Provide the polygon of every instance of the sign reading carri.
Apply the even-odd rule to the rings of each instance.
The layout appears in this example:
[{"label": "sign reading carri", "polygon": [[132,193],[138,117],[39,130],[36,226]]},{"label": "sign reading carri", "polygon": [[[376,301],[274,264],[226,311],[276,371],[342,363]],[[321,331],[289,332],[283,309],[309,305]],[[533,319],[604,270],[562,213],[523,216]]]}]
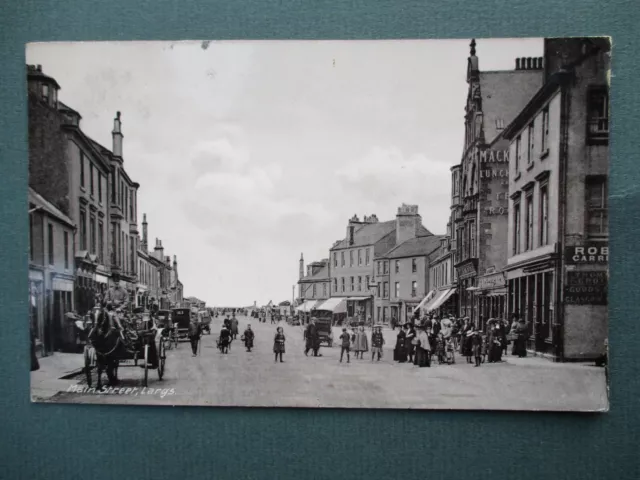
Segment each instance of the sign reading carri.
[{"label": "sign reading carri", "polygon": [[565,247],[565,262],[568,264],[604,264],[608,263],[609,249],[608,243],[602,242],[594,242],[573,246],[569,246]]}]

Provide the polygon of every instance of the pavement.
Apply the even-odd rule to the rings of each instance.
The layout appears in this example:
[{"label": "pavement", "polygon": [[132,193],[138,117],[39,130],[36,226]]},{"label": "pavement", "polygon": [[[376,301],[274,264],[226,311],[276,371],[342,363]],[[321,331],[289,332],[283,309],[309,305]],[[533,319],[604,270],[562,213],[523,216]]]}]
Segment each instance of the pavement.
[{"label": "pavement", "polygon": [[[538,357],[518,358],[507,356],[505,362],[474,367],[459,356],[455,365],[434,365],[430,368],[420,368],[410,364],[399,364],[392,361],[396,333],[386,328],[384,333],[386,343],[382,362],[371,362],[370,353],[362,359],[339,363],[340,350],[338,346],[321,348],[321,357],[304,356],[303,327],[282,324],[286,337],[285,363],[275,362],[272,350],[276,324],[258,323],[255,319],[240,317],[240,332],[250,323],[256,334],[254,350],[247,353],[239,339],[233,343],[229,354],[221,354],[214,344],[222,321],[220,317],[212,322],[212,335],[203,336],[198,357],[192,357],[189,342],[182,342],[168,353],[164,379],[160,382],[155,371],[150,371],[148,388],[142,386],[143,369],[136,367],[120,367],[120,388],[99,392],[88,391],[83,376],[60,381],[54,368],[70,369],[75,365],[82,366],[82,355],[68,354],[77,357],[77,361],[61,359],[32,373],[32,399],[43,402],[159,405],[355,408],[450,409],[539,410],[572,411],[602,411],[608,408],[607,386],[604,369],[587,364],[557,363]],[[334,333],[336,340],[341,330],[335,327]]]}]

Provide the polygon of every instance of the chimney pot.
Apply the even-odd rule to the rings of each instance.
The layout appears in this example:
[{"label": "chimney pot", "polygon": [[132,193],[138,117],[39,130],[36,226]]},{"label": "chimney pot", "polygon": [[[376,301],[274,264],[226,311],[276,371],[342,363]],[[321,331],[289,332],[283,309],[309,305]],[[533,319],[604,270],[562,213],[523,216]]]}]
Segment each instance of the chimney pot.
[{"label": "chimney pot", "polygon": [[42,71],[42,67],[39,63],[36,67],[37,71],[40,72]]},{"label": "chimney pot", "polygon": [[527,59],[527,69],[531,69],[532,67],[532,59],[533,58],[529,57]]},{"label": "chimney pot", "polygon": [[520,58],[516,58],[516,70],[520,70]]}]

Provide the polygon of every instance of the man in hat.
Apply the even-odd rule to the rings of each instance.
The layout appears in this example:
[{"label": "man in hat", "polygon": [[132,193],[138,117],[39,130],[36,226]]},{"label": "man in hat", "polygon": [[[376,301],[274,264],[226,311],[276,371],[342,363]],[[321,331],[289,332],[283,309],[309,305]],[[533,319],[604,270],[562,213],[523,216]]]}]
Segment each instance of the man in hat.
[{"label": "man in hat", "polygon": [[122,335],[123,335],[123,329],[118,313],[124,308],[125,308],[129,301],[129,296],[127,290],[120,285],[120,275],[116,273],[112,275],[113,285],[108,290],[103,301],[105,306],[109,309],[108,314],[110,320],[116,324]]}]

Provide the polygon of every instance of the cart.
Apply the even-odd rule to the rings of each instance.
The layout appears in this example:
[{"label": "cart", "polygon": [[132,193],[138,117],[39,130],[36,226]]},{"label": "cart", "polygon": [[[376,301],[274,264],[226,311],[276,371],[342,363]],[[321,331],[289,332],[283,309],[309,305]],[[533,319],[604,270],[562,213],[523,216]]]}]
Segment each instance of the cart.
[{"label": "cart", "polygon": [[[118,368],[123,367],[139,367],[144,369],[143,378],[143,386],[147,388],[150,365],[150,357],[153,343],[155,346],[158,359],[157,370],[158,378],[162,381],[165,371],[167,345],[169,341],[167,330],[155,328],[149,314],[143,314],[143,319],[125,320],[121,323],[136,327],[125,332],[130,344],[126,347],[121,338],[116,338],[115,346],[108,351],[99,354],[91,340],[86,344],[84,350],[84,366],[87,384],[91,388],[93,384],[95,369],[96,373],[97,386],[101,386],[101,374],[105,369],[110,382],[118,380]],[[118,331],[114,335],[120,335]]]}]

